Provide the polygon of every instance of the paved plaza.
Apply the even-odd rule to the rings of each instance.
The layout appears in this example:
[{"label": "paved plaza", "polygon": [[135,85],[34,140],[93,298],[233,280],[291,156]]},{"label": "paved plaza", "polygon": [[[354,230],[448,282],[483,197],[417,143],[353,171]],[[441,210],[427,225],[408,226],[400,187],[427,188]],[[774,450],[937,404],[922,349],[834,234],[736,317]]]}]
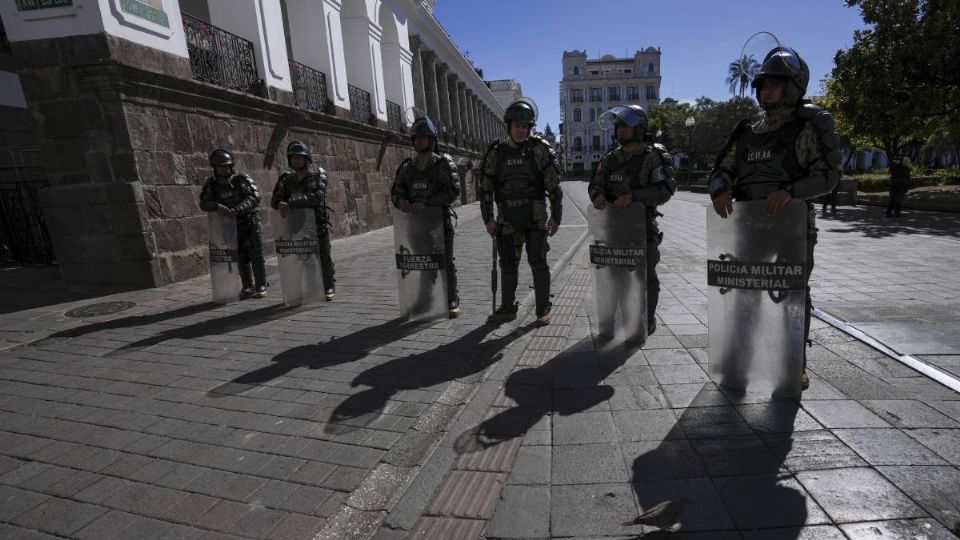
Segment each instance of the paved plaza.
[{"label": "paved plaza", "polygon": [[[813,381],[799,405],[724,391],[707,377],[706,196],[682,192],[664,207],[659,326],[642,349],[599,348],[595,339],[592,278],[586,255],[586,183],[566,182],[564,224],[551,242],[554,318],[550,327],[534,328],[530,269],[521,263],[521,317],[511,325],[487,326],[491,245],[475,204],[458,209],[456,254],[464,316],[417,326],[399,322],[391,228],[335,241],[337,301],[299,308],[284,308],[275,275],[269,297],[225,306],[210,303],[207,277],[156,289],[43,305],[12,289],[18,308],[0,313],[0,538],[597,538],[809,539],[910,538],[951,539],[960,519],[960,395],[819,319],[814,319],[808,366]],[[960,217],[915,211],[890,221],[878,207],[840,207],[838,213],[821,219],[813,283],[815,306],[882,342],[895,354],[914,357],[960,379]],[[677,533],[626,523],[660,501],[688,499]]]}]

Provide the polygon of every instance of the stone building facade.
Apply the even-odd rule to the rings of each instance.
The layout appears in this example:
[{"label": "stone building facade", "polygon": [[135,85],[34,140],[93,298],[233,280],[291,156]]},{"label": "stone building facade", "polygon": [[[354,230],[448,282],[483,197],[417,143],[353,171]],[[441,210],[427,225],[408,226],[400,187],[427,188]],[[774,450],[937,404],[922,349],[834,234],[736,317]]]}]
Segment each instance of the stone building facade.
[{"label": "stone building facade", "polygon": [[631,57],[618,58],[612,55],[605,55],[598,59],[589,59],[585,51],[564,51],[563,56],[563,77],[560,83],[561,135],[566,172],[573,175],[589,174],[599,162],[600,158],[612,145],[612,134],[604,132],[597,123],[600,114],[619,104],[637,104],[647,109],[659,104],[661,80],[661,51],[657,48],[650,47],[638,51]]},{"label": "stone building facade", "polygon": [[[198,191],[209,171],[208,152],[221,146],[235,152],[239,170],[253,175],[267,199],[280,171],[286,168],[285,147],[294,138],[306,142],[330,177],[328,203],[333,209],[333,235],[344,236],[390,225],[388,190],[397,166],[413,151],[402,120],[404,110],[416,106],[432,115],[442,130],[441,148],[455,156],[463,174],[464,200],[474,200],[474,179],[486,142],[503,136],[503,107],[432,15],[432,0],[19,0],[0,3],[0,14],[9,44],[8,60],[0,50],[0,85],[4,84],[4,66],[15,65],[24,99],[15,106],[0,102],[0,114],[20,114],[26,127],[20,146],[33,146],[23,157],[12,158],[16,146],[7,121],[0,130],[0,174],[9,162],[20,165],[16,179],[41,174],[40,207],[65,282],[137,287],[161,285],[206,273],[206,217],[197,206]],[[265,236],[272,251],[274,213],[264,204]]]},{"label": "stone building facade", "polygon": [[487,85],[495,95],[501,105],[505,108],[515,100],[523,95],[520,83],[512,79],[504,79],[500,80],[487,81]]}]

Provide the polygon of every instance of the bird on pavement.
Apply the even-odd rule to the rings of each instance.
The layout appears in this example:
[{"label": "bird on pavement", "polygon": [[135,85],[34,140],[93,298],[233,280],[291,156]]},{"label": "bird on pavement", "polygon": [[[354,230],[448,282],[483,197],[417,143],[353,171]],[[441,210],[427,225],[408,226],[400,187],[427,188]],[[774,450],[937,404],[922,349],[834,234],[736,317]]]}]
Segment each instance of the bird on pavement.
[{"label": "bird on pavement", "polygon": [[653,506],[639,515],[637,518],[623,523],[626,526],[640,524],[653,526],[662,529],[670,529],[677,525],[680,520],[682,512],[685,506],[693,501],[684,497],[677,501],[663,501]]}]

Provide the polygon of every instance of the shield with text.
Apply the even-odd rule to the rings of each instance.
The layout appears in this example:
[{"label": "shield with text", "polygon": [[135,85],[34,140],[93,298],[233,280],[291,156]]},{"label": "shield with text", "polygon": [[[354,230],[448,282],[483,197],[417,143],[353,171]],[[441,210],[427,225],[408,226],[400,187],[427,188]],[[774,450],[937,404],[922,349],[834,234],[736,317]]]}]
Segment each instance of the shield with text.
[{"label": "shield with text", "polygon": [[431,207],[419,214],[406,213],[394,208],[393,216],[400,316],[412,321],[428,320],[447,317],[447,312],[445,250],[442,209],[437,207]]},{"label": "shield with text", "polygon": [[589,246],[589,261],[594,270],[595,296],[599,336],[604,339],[616,339],[632,343],[644,343],[647,337],[646,258],[646,209],[644,205],[635,203],[622,209],[609,205],[603,210],[597,210],[591,205],[586,209],[592,242]]},{"label": "shield with text", "polygon": [[237,226],[236,218],[227,217],[211,211],[208,215],[210,276],[213,301],[218,303],[225,304],[238,301],[241,290],[241,282],[239,270],[239,260]]},{"label": "shield with text", "polygon": [[313,303],[319,300],[324,293],[319,253],[319,246],[314,209],[292,209],[285,219],[280,217],[281,236],[275,242],[281,286],[285,304],[289,306],[296,306]]},{"label": "shield with text", "polygon": [[803,370],[805,289],[807,283],[806,262],[806,234],[808,214],[804,201],[794,200],[775,216],[766,216],[765,201],[735,202],[733,214],[723,219],[711,207],[707,209],[707,254],[709,335],[708,339],[709,373],[718,383],[731,390],[767,393],[786,398],[797,398],[800,393],[800,376]]}]

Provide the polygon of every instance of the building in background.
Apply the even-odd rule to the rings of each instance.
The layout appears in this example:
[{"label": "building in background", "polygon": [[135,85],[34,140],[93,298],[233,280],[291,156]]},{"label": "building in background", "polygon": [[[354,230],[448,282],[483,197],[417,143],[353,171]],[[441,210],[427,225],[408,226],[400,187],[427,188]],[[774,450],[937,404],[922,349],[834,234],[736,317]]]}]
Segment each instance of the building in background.
[{"label": "building in background", "polygon": [[[3,244],[18,262],[56,260],[66,282],[134,287],[163,285],[207,272],[207,218],[197,205],[198,190],[209,170],[208,154],[217,147],[231,149],[238,162],[237,169],[254,175],[263,193],[270,193],[279,171],[287,167],[284,148],[294,138],[306,142],[329,174],[328,204],[332,207],[332,234],[342,237],[390,225],[389,188],[396,168],[412,150],[402,122],[403,111],[415,105],[432,115],[441,130],[441,148],[454,156],[461,170],[463,196],[468,202],[475,192],[472,186],[486,142],[503,136],[503,105],[433,16],[433,0],[11,0],[0,2],[0,150],[0,203]],[[264,239],[274,239],[273,211],[266,210]]]},{"label": "building in background", "polygon": [[495,95],[501,106],[505,108],[516,99],[522,96],[522,89],[520,83],[512,79],[505,79],[501,80],[486,81],[487,85]]},{"label": "building in background", "polygon": [[603,132],[596,121],[601,114],[617,104],[638,104],[646,109],[659,104],[661,80],[661,51],[657,48],[650,47],[638,51],[631,57],[618,58],[612,55],[605,55],[598,59],[589,59],[585,51],[564,51],[563,56],[563,77],[560,84],[561,136],[566,173],[576,175],[587,175],[595,168],[604,152],[613,145],[612,133]]}]

